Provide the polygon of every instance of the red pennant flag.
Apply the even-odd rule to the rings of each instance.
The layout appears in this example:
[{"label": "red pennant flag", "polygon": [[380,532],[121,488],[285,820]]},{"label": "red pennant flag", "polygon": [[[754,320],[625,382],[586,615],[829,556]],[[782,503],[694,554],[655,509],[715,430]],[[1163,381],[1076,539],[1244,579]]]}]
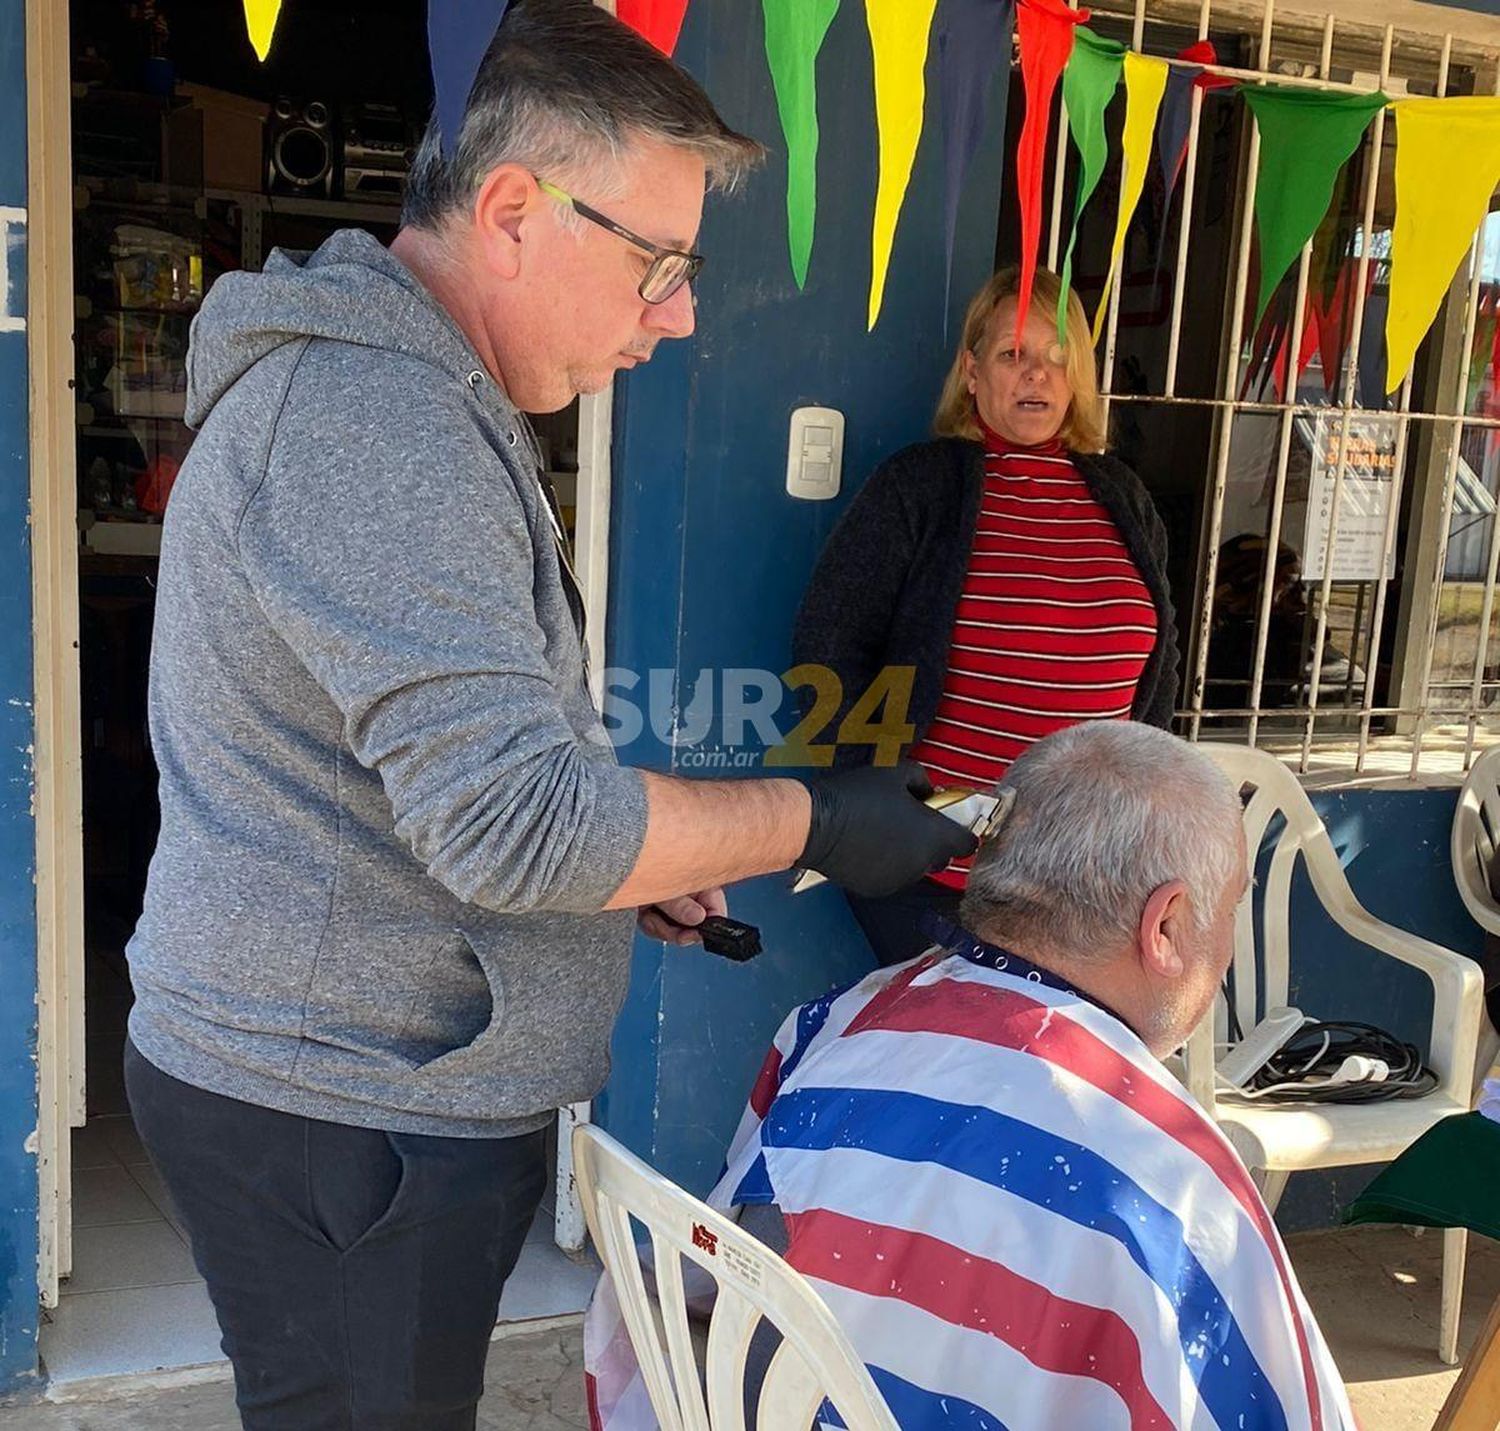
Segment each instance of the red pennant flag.
[{"label": "red pennant flag", "polygon": [[[1215,48],[1210,40],[1199,40],[1181,51],[1178,58],[1193,65],[1218,66],[1218,58]],[[1194,84],[1205,91],[1234,87],[1239,82],[1230,77],[1200,72],[1195,77]]]},{"label": "red pennant flag", "polygon": [[1309,294],[1301,344],[1297,359],[1297,369],[1296,376],[1298,383],[1309,365],[1314,353],[1320,351],[1322,330],[1320,310],[1313,296]]},{"label": "red pennant flag", "polygon": [[1489,376],[1497,324],[1493,307],[1482,292],[1476,314],[1474,336],[1465,391],[1465,412],[1476,413],[1479,398]]},{"label": "red pennant flag", "polygon": [[688,0],[617,0],[616,9],[617,18],[641,34],[668,57],[673,54],[681,31]]},{"label": "red pennant flag", "polygon": [[1500,322],[1497,322],[1492,348],[1491,359],[1491,410],[1489,415],[1495,415],[1495,410],[1500,404],[1500,380]]},{"label": "red pennant flag", "polygon": [[1043,179],[1051,105],[1058,81],[1072,52],[1075,26],[1090,19],[1090,11],[1069,9],[1061,0],[1021,0],[1018,9],[1018,30],[1025,103],[1025,117],[1016,157],[1017,182],[1021,209],[1021,271],[1017,305],[1017,340],[1027,317],[1033,287],[1040,236]]},{"label": "red pennant flag", "polygon": [[[1355,306],[1352,295],[1358,270],[1358,260],[1346,257],[1340,268],[1332,295],[1325,299],[1317,299],[1320,336],[1319,347],[1325,390],[1330,397],[1334,396],[1342,374],[1352,333]],[[1367,302],[1374,285],[1378,266],[1372,263],[1367,266],[1364,295]]]}]

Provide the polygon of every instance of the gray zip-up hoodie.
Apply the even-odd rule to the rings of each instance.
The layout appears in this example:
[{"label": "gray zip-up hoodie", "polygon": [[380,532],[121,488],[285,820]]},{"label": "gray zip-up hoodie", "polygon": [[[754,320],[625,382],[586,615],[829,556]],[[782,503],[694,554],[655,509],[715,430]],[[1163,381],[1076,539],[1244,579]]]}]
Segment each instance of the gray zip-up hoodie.
[{"label": "gray zip-up hoodie", "polygon": [[129,960],[137,996],[129,1031],[141,1053],[168,1074],[205,1089],[299,1115],[405,1132],[498,1137],[537,1128],[559,1104],[591,1097],[608,1073],[608,1039],[627,981],[632,915],[597,912],[633,867],[645,834],[645,793],[638,773],[618,767],[592,704],[549,513],[523,424],[450,318],[399,262],[367,234],[346,230],[311,255],[273,254],[263,274],[229,274],[213,287],[192,327],[188,421],[201,429],[172,494],[163,540],[151,675],[150,728],[161,775],[162,830]]}]

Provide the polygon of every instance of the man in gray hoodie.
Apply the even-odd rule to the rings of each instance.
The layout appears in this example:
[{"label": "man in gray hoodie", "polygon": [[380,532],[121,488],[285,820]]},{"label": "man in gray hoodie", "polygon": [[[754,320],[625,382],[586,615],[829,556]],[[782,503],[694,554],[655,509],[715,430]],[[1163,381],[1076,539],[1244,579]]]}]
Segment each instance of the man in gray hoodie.
[{"label": "man in gray hoodie", "polygon": [[402,232],[389,252],[361,232],[339,232],[314,255],[273,254],[264,273],[226,276],[196,318],[189,362],[190,419],[200,432],[176,487],[164,535],[150,699],[164,823],[130,957],[136,991],[126,1072],[136,1123],[182,1214],[221,1323],[245,1427],[280,1431],[472,1428],[497,1304],[543,1190],[543,1130],[557,1106],[591,1097],[606,1077],[609,1033],[625,991],[632,921],[665,938],[724,908],[722,885],[801,864],[870,894],[897,888],[969,848],[967,833],[920,805],[921,781],[906,770],[860,770],[815,781],[690,782],[618,766],[587,690],[579,595],[521,411],[553,411],[693,330],[693,252],[707,183],[731,187],[760,148],[727,128],[695,84],[641,39],[585,0],[517,0],[485,58],[454,150],[429,131],[411,179]]}]

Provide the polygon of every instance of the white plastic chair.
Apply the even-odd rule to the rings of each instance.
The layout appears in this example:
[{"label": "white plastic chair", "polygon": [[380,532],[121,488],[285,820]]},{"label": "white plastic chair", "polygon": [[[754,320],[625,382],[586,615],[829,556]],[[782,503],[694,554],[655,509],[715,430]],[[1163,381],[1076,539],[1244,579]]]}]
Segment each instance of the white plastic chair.
[{"label": "white plastic chair", "polygon": [[[1500,904],[1491,888],[1489,874],[1500,839],[1500,745],[1487,750],[1473,765],[1462,788],[1451,831],[1451,857],[1454,876],[1461,899],[1474,921],[1489,934],[1500,936]],[[1481,1019],[1478,1057],[1475,1069],[1475,1087],[1492,1068],[1500,1051],[1500,1037],[1487,1016]]]},{"label": "white plastic chair", "polygon": [[[595,1126],[583,1125],[573,1132],[575,1166],[583,1207],[598,1253],[610,1273],[645,1385],[662,1431],[744,1431],[744,1387],[747,1352],[762,1317],[778,1329],[783,1338],[767,1369],[758,1404],[757,1431],[806,1431],[826,1399],[836,1407],[849,1431],[900,1431],[868,1372],[825,1304],[802,1276],[745,1231],[644,1164]],[[707,1365],[700,1383],[682,1278],[681,1258],[685,1256],[715,1279],[718,1290],[707,1337]],[[649,1230],[655,1256],[656,1300],[647,1291],[631,1228],[632,1215]]]},{"label": "white plastic chair", "polygon": [[[1227,1012],[1223,998],[1190,1038],[1182,1059],[1188,1089],[1215,1119],[1261,1184],[1266,1203],[1274,1210],[1292,1171],[1390,1161],[1441,1119],[1469,1111],[1482,1002],[1482,977],[1476,962],[1374,918],[1356,901],[1327,833],[1296,777],[1275,756],[1245,747],[1205,744],[1200,746],[1239,788],[1253,790],[1245,806],[1244,825],[1252,874],[1272,821],[1282,816],[1264,887],[1238,910],[1230,985],[1240,1026],[1247,1034],[1271,1008],[1288,1004],[1291,889],[1299,856],[1304,860],[1314,893],[1333,922],[1370,950],[1420,969],[1433,983],[1433,1015],[1426,1057],[1440,1084],[1421,1098],[1355,1105],[1275,1103],[1262,1098],[1249,1106],[1220,1099],[1215,1085],[1216,1031],[1219,1057],[1225,1050]],[[1467,1232],[1457,1229],[1445,1231],[1439,1353],[1447,1364],[1455,1364]],[[1260,938],[1254,929],[1256,905],[1260,910]],[[1340,1010],[1318,1010],[1324,1017],[1338,1017]]]}]

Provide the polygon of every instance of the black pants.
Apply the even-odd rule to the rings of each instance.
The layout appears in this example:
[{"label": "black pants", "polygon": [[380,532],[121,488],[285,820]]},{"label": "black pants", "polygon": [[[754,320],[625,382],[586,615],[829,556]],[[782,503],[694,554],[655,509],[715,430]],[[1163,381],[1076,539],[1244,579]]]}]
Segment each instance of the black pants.
[{"label": "black pants", "polygon": [[869,898],[846,893],[850,908],[865,934],[878,963],[885,967],[904,962],[924,952],[934,941],[928,927],[929,919],[934,916],[956,923],[962,894],[925,878],[893,895],[876,898]]},{"label": "black pants", "polygon": [[238,1407],[246,1431],[472,1431],[484,1383],[485,1360],[503,1285],[515,1265],[542,1193],[546,1172],[543,1132],[512,1139],[466,1139],[389,1133],[312,1120],[221,1097],[167,1076],[127,1043],[126,1084],[137,1129],[183,1220],[220,1323],[224,1351],[234,1365]]}]

